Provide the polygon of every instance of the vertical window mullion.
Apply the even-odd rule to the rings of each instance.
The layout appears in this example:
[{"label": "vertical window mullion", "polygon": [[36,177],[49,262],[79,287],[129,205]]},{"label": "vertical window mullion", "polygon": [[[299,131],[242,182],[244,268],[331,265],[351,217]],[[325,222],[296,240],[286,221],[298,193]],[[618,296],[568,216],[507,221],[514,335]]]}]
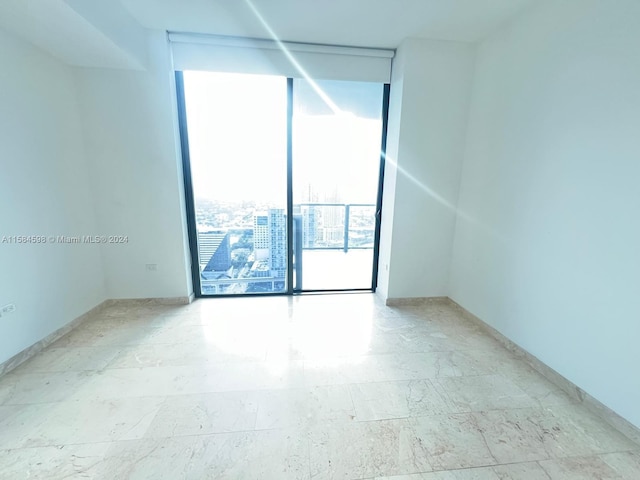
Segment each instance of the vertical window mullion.
[{"label": "vertical window mullion", "polygon": [[381,226],[382,203],[384,183],[384,175],[386,159],[387,134],[388,124],[389,97],[390,93],[390,84],[385,84],[383,94],[382,117],[382,131],[381,148],[378,191],[376,210],[375,230],[374,237],[374,248],[372,278],[372,289],[375,293],[377,286],[377,281],[379,266],[379,249]]},{"label": "vertical window mullion", "polygon": [[293,258],[294,254],[293,243],[293,195],[292,160],[293,162],[292,149],[293,143],[292,143],[293,89],[293,78],[287,78],[287,228],[287,294],[293,294]]},{"label": "vertical window mullion", "polygon": [[183,72],[181,71],[175,71],[175,77],[178,119],[182,158],[183,176],[185,192],[185,202],[190,254],[191,261],[192,285],[195,297],[202,297],[200,277],[197,238],[197,233],[194,198],[191,169],[189,146]]}]

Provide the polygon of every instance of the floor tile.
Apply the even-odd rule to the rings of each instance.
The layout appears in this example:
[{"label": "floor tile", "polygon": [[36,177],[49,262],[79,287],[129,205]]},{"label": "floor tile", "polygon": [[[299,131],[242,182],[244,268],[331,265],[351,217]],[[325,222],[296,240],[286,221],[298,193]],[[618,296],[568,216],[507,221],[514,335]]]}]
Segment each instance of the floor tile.
[{"label": "floor tile", "polygon": [[380,333],[373,336],[368,348],[368,352],[372,354],[393,353],[399,353],[406,352],[411,353],[452,351],[461,347],[457,344],[449,337],[444,334],[412,330],[411,331],[395,333]]},{"label": "floor tile", "polygon": [[123,397],[162,396],[241,391],[293,388],[299,388],[303,385],[302,374],[302,366],[290,365],[281,366],[264,363],[248,363],[237,363],[189,366],[169,366],[138,368],[108,369],[96,373],[90,377],[85,386],[72,396],[77,399],[95,399],[100,400]]},{"label": "floor tile", "polygon": [[146,325],[132,324],[134,325],[126,324],[116,326],[111,323],[100,323],[96,322],[83,324],[52,344],[52,348],[73,347],[88,347],[138,345],[154,333],[155,329]]},{"label": "floor tile", "polygon": [[391,355],[389,361],[390,371],[388,372],[386,380],[405,380],[435,378],[458,376],[463,374],[455,360],[455,352],[423,352],[421,353],[398,353]]},{"label": "floor tile", "polygon": [[375,477],[374,480],[423,480],[424,476],[420,473],[415,473],[417,474],[399,475],[387,476],[381,477],[383,476]]},{"label": "floor tile", "polygon": [[540,408],[490,411],[473,414],[481,430],[492,453],[500,463],[513,463],[548,459],[552,458],[584,455],[633,449],[636,445],[618,432],[586,411],[572,406],[568,407],[559,406],[551,408]]},{"label": "floor tile", "polygon": [[353,384],[349,386],[355,407],[356,419],[360,421],[380,420],[425,415],[430,415],[459,412],[456,406],[439,385],[429,380],[412,380],[410,381],[369,383],[359,384]]},{"label": "floor tile", "polygon": [[416,448],[425,453],[434,470],[445,470],[494,465],[499,463],[489,449],[474,417],[470,414],[453,414],[416,417],[409,420],[418,440]]},{"label": "floor tile", "polygon": [[258,408],[257,394],[249,392],[225,392],[216,393],[170,396],[166,398],[146,432],[145,437],[162,437],[248,431],[254,430]]},{"label": "floor tile", "polygon": [[531,397],[535,399],[540,406],[544,407],[558,405],[576,404],[577,402],[559,387],[549,381],[531,367],[521,362],[511,362],[507,367],[501,370],[501,373],[507,377],[517,385]]},{"label": "floor tile", "polygon": [[528,463],[523,463],[500,465],[493,467],[494,472],[497,474],[498,479],[503,480],[550,480],[548,475],[537,462],[530,462]]},{"label": "floor tile", "polygon": [[0,408],[13,408],[11,414],[0,420],[0,449],[12,449],[28,447],[78,444],[142,438],[146,431],[158,412],[165,399],[156,397],[144,397],[131,399],[119,399],[97,402],[86,402],[74,401],[5,407]]},{"label": "floor tile", "polygon": [[422,480],[499,480],[499,478],[492,468],[482,467],[484,468],[473,468],[458,470],[454,470],[439,472],[427,473],[422,475]]},{"label": "floor tile", "polygon": [[13,450],[0,450],[0,480],[32,479],[37,480],[50,480],[90,479],[107,478],[96,475],[96,467],[101,463],[111,444],[107,443],[91,443],[93,444],[42,447]]},{"label": "floor tile", "polygon": [[599,455],[603,460],[620,475],[621,478],[625,480],[631,480],[640,478],[640,449],[638,450],[623,452],[619,452]]},{"label": "floor tile", "polygon": [[471,376],[441,379],[436,380],[459,410],[463,412],[532,407],[539,405],[537,401],[532,398],[509,379],[501,375],[489,375]]},{"label": "floor tile", "polygon": [[291,389],[257,392],[258,406],[257,419],[255,425],[256,430],[279,428],[296,427],[302,428],[335,423],[344,423],[353,422],[355,418],[355,412],[348,386],[342,385],[334,385],[332,386],[322,386],[300,389]]},{"label": "floor tile", "polygon": [[62,401],[71,398],[85,387],[90,381],[95,372],[70,372],[30,373],[23,374],[12,372],[0,378],[0,405],[15,405],[45,403]]},{"label": "floor tile", "polygon": [[119,348],[107,346],[108,347],[75,347],[47,348],[20,366],[13,372],[17,374],[26,373],[67,372],[72,372],[98,370],[104,369],[116,356],[119,352]]},{"label": "floor tile", "polygon": [[386,381],[391,375],[391,355],[363,355],[351,357],[347,356],[308,359],[304,359],[304,381],[306,386],[335,385],[362,382],[369,382]]},{"label": "floor tile", "polygon": [[595,456],[586,456],[547,460],[538,462],[552,480],[618,480],[622,478],[618,473],[599,457]]},{"label": "floor tile", "polygon": [[265,360],[266,348],[254,349],[244,351],[224,349],[203,342],[193,343],[187,343],[161,344],[146,344],[121,347],[119,352],[106,367],[109,368],[130,368],[164,366],[204,365],[214,363],[253,362]]},{"label": "floor tile", "polygon": [[352,479],[430,471],[431,467],[424,452],[416,447],[415,438],[407,420],[387,420],[376,422],[358,422],[344,425],[336,424],[310,432],[311,479]]},{"label": "floor tile", "polygon": [[309,456],[308,443],[305,436],[292,431],[270,430],[259,432],[237,433],[175,437],[160,439],[147,439],[128,442],[118,442],[111,444],[102,461],[90,472],[97,478],[125,478],[129,480],[147,479],[162,480],[197,479],[213,478],[218,479],[236,479],[259,480],[263,479],[304,480],[309,479]]}]

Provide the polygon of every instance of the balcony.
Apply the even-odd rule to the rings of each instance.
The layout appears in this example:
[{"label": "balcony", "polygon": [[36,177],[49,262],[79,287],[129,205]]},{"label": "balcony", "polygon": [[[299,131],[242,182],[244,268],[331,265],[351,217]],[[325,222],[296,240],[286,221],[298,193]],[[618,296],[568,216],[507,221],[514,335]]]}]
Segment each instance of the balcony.
[{"label": "balcony", "polygon": [[350,249],[346,252],[340,249],[321,250],[303,249],[303,255],[302,284],[300,290],[342,290],[371,288],[373,260],[373,248],[361,248],[359,249]]},{"label": "balcony", "polygon": [[298,291],[303,290],[335,290],[371,288],[373,261],[373,250],[375,238],[375,204],[302,203],[294,205],[294,289]]},{"label": "balcony", "polygon": [[[299,291],[371,289],[375,233],[375,204],[303,203],[294,205],[293,228],[293,290]],[[252,248],[244,264],[237,264],[226,271],[208,272],[202,271],[201,284],[203,294],[278,293],[286,291],[286,272],[274,270],[273,264],[286,264],[286,247],[281,240],[272,240],[268,251]],[[267,236],[274,239],[287,238],[279,232],[274,236],[270,230]],[[245,238],[250,232],[246,229],[242,234]],[[229,249],[233,252],[234,243]]]}]

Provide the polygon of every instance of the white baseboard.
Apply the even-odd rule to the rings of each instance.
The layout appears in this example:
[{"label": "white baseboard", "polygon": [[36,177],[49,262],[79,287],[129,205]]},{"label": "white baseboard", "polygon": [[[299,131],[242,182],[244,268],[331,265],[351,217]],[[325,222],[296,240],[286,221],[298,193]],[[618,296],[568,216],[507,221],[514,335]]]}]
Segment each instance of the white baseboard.
[{"label": "white baseboard", "polygon": [[193,300],[191,296],[186,296],[182,297],[151,298],[112,299],[106,300],[106,306],[113,306],[117,305],[122,306],[160,306],[183,305],[190,304]]},{"label": "white baseboard", "polygon": [[443,296],[441,297],[417,297],[395,298],[387,298],[385,302],[386,306],[422,306],[434,303],[440,303],[449,301],[448,297]]}]

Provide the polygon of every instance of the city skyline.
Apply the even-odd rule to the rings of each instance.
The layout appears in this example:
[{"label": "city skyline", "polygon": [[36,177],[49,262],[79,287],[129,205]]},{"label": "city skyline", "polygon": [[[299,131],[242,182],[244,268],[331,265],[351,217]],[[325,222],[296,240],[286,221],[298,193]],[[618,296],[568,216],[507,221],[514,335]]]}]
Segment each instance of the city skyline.
[{"label": "city skyline", "polygon": [[[231,202],[224,205],[213,202],[202,202],[209,207],[196,210],[200,217],[215,219],[198,230],[198,252],[203,291],[207,293],[249,293],[257,291],[280,291],[284,289],[288,260],[286,218],[285,210],[280,208],[257,208],[249,202],[243,202],[244,209],[238,210],[238,205]],[[296,235],[302,235],[302,250],[296,254],[302,255],[304,250],[346,250],[344,229],[348,227],[348,241],[351,249],[373,249],[375,221],[373,216],[374,206],[362,207],[333,207],[308,205],[296,210],[293,217],[301,219],[295,222],[297,230]],[[346,208],[354,208],[354,215],[346,214]],[[234,282],[252,278],[256,278],[255,282]],[[242,217],[240,221],[234,221],[234,215]]]}]

